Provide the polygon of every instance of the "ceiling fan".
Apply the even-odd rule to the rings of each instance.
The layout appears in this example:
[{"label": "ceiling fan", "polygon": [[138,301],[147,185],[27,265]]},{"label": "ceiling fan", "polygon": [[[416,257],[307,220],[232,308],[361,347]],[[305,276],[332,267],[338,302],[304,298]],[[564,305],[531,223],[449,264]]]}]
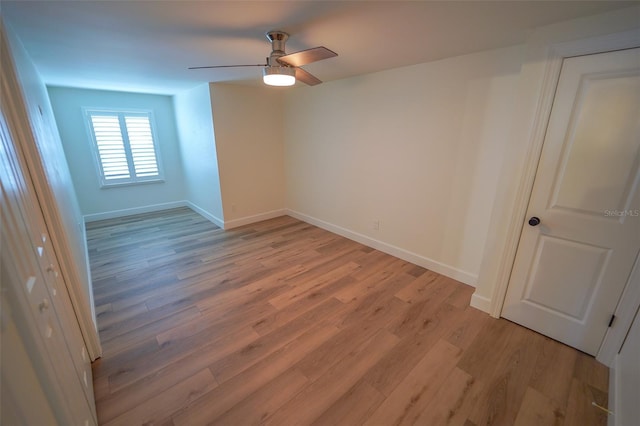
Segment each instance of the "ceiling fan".
[{"label": "ceiling fan", "polygon": [[265,84],[275,86],[291,86],[298,80],[308,85],[313,86],[322,83],[318,78],[301,68],[300,67],[317,61],[337,56],[336,53],[325,47],[321,46],[308,49],[289,54],[285,53],[285,44],[290,35],[285,32],[281,31],[270,31],[265,34],[267,38],[272,44],[272,52],[266,59],[267,64],[231,65],[203,66],[188,68],[192,69],[228,68],[237,67],[263,67],[263,80]]}]

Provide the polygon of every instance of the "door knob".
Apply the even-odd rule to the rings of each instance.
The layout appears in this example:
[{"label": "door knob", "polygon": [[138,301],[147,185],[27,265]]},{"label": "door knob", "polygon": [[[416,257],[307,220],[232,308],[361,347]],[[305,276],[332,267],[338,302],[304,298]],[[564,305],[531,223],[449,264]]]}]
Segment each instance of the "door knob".
[{"label": "door knob", "polygon": [[537,217],[534,216],[530,218],[528,222],[530,226],[536,226],[540,224],[541,222],[541,220]]}]

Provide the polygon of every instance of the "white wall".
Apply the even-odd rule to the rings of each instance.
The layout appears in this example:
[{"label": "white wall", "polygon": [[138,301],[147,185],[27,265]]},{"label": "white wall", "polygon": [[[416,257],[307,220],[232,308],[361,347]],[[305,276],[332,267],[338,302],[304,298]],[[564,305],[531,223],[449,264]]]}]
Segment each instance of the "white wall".
[{"label": "white wall", "polygon": [[[469,55],[326,83],[320,86],[296,89],[286,95],[286,147],[287,207],[303,217],[323,222],[335,230],[339,228],[381,248],[473,285],[478,274],[499,172],[510,126],[513,94],[521,63],[521,46]],[[373,221],[379,221],[379,230],[373,230]]]},{"label": "white wall", "polygon": [[[56,87],[48,87],[49,93],[81,210],[88,220],[100,219],[113,216],[113,212],[129,211],[131,214],[149,206],[165,205],[183,201],[185,197],[183,173],[172,98],[168,96]],[[100,188],[99,176],[82,110],[83,107],[98,108],[114,108],[147,109],[153,111],[156,132],[164,174],[164,182],[137,185]]]},{"label": "white wall", "polygon": [[211,100],[221,191],[224,213],[225,228],[229,228],[258,220],[284,214],[284,175],[283,128],[287,126],[283,121],[283,89],[270,87],[252,87],[228,84],[211,84]]},{"label": "white wall", "polygon": [[35,146],[29,145],[29,140],[23,140],[22,144],[39,202],[43,207],[43,214],[64,280],[68,287],[75,313],[78,319],[84,338],[92,359],[100,355],[100,351],[90,275],[83,217],[76,196],[68,165],[64,153],[46,87],[21,42],[6,23],[4,27],[25,103],[27,118],[31,126]]},{"label": "white wall", "polygon": [[186,200],[190,202],[192,207],[215,222],[221,225],[224,219],[221,196],[217,157],[212,117],[211,98],[209,84],[204,84],[174,96],[174,107],[179,138],[185,185]]}]

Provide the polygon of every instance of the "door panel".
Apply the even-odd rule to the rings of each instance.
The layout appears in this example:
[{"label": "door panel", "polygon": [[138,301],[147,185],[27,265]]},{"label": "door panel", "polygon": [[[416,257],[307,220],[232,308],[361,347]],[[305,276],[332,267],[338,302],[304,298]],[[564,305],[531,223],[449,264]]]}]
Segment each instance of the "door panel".
[{"label": "door panel", "polygon": [[[584,321],[588,308],[592,301],[594,293],[601,281],[610,253],[609,249],[598,247],[545,235],[541,235],[537,242],[536,253],[532,263],[532,271],[527,282],[523,301],[550,310],[571,320],[580,322]],[[555,268],[548,265],[556,265],[555,259],[563,259],[562,264]],[[565,286],[558,286],[557,283],[565,283]]]},{"label": "door panel", "polygon": [[549,207],[571,209],[600,216],[604,210],[625,210],[629,204],[631,191],[638,176],[632,173],[637,170],[637,157],[638,145],[633,136],[637,135],[640,122],[638,95],[640,91],[640,78],[637,74],[628,76],[619,76],[614,73],[602,73],[595,75],[582,76],[574,109],[579,114],[571,119],[560,164],[553,200]]},{"label": "door panel", "polygon": [[524,224],[502,315],[507,318],[591,354],[596,355],[640,248],[640,48],[564,59],[526,219],[535,216],[541,219],[539,226]]}]

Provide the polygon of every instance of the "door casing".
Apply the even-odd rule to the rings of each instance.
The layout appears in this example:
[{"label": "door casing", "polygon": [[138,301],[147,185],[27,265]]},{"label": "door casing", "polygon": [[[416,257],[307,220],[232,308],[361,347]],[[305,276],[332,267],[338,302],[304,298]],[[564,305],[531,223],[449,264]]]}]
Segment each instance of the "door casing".
[{"label": "door casing", "polygon": [[[521,78],[538,84],[535,112],[532,122],[525,134],[519,135],[527,140],[527,150],[521,175],[518,181],[515,199],[507,219],[504,247],[497,260],[496,278],[488,308],[490,315],[496,318],[500,317],[505,299],[520,237],[533,187],[536,172],[541,153],[547,126],[563,60],[570,57],[640,47],[640,29],[566,42],[543,45],[532,48],[529,57],[538,57],[537,63],[527,64],[523,67]],[[634,313],[640,305],[640,281],[640,268],[637,263],[626,286],[616,311],[617,320],[607,333],[596,358],[605,365],[611,366],[617,353],[632,322]]]},{"label": "door casing", "polygon": [[[89,356],[92,361],[102,356],[102,349],[95,320],[95,308],[92,300],[88,305],[83,296],[83,283],[89,278],[80,276],[78,269],[74,264],[72,251],[68,243],[68,239],[59,220],[59,213],[55,209],[49,184],[42,167],[38,165],[40,154],[36,148],[36,143],[34,139],[34,128],[29,120],[28,107],[21,85],[12,53],[10,42],[2,20],[0,18],[0,53],[2,57],[0,64],[2,71],[1,85],[3,109],[7,123],[16,136],[14,140],[16,144],[25,154],[25,170],[29,173],[35,189],[49,233],[50,239],[58,255],[60,271],[66,282],[68,291]],[[86,255],[86,266],[89,271],[89,259]],[[84,233],[84,223],[82,229]]]}]

